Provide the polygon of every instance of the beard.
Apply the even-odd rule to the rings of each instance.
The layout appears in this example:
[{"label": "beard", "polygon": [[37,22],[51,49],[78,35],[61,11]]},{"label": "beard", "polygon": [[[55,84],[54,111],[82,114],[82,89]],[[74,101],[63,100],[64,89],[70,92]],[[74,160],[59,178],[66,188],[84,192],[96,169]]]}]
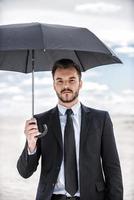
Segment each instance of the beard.
[{"label": "beard", "polygon": [[[61,93],[56,92],[57,95],[61,102],[62,101],[64,103],[70,103],[74,101],[78,96],[79,94],[79,90],[78,90],[74,92],[72,90],[68,89],[65,89],[60,92]],[[68,93],[64,95],[62,94],[65,92],[70,92],[68,95]]]}]

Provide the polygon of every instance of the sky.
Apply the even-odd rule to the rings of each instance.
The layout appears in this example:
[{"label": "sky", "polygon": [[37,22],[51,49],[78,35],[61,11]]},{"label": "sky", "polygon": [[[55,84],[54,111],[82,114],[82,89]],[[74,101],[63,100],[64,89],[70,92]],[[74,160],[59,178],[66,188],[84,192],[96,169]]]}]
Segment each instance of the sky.
[{"label": "sky", "polygon": [[[85,27],[93,32],[110,48],[115,52],[118,57],[122,60],[123,64],[117,64],[98,67],[89,70],[83,74],[83,88],[80,94],[80,100],[87,105],[95,108],[107,110],[113,114],[121,114],[134,115],[134,65],[133,67],[134,59],[134,15],[133,11],[134,5],[134,1],[132,0],[75,0],[74,1],[70,0],[66,1],[60,0],[53,1],[39,0],[38,1],[32,0],[27,1],[27,0],[20,1],[16,0],[0,0],[0,25],[5,24],[9,24],[33,22],[40,22],[54,24],[59,24]],[[1,115],[13,115],[31,115],[31,74],[23,74],[15,72],[10,72],[0,71],[0,87]],[[40,72],[35,74],[35,113],[41,112],[56,105],[57,99],[52,86],[52,80],[50,71],[46,73]]]}]

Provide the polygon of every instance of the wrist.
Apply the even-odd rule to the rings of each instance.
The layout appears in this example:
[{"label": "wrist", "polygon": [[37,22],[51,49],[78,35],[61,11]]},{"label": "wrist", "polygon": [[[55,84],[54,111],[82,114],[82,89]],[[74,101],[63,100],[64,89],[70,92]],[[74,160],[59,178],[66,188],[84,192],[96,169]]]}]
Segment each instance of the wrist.
[{"label": "wrist", "polygon": [[28,152],[31,153],[35,152],[37,148],[36,143],[28,143],[28,147],[26,148],[28,148]]}]

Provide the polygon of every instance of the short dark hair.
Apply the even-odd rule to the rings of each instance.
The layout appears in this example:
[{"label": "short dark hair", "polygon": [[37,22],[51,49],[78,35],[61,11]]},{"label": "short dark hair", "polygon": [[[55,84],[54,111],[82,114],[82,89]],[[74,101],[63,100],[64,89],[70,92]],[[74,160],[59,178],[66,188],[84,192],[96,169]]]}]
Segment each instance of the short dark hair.
[{"label": "short dark hair", "polygon": [[63,69],[67,69],[73,67],[75,68],[78,74],[80,81],[81,79],[81,75],[82,77],[81,72],[79,65],[76,64],[76,62],[75,64],[73,60],[64,58],[64,59],[57,60],[54,64],[52,70],[52,75],[54,79],[54,76],[55,72],[58,68]]}]

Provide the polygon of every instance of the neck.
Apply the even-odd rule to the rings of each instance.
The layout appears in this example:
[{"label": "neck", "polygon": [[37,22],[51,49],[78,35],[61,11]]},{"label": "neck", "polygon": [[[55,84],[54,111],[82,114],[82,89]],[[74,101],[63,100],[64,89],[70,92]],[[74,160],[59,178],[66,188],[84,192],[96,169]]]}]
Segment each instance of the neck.
[{"label": "neck", "polygon": [[78,103],[78,99],[76,99],[72,102],[70,102],[66,103],[68,102],[65,103],[59,100],[58,103],[63,106],[69,109],[70,108],[76,104]]}]

